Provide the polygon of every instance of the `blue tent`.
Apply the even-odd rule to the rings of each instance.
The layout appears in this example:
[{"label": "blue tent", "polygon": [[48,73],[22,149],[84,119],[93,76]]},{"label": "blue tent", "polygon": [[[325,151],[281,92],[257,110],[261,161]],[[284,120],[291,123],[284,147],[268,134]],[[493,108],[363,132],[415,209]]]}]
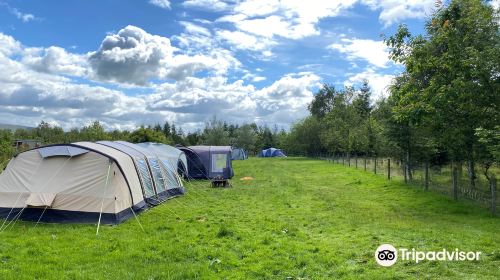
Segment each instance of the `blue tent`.
[{"label": "blue tent", "polygon": [[217,177],[221,177],[224,179],[229,179],[233,177],[234,173],[231,162],[231,146],[188,146],[190,147],[177,146],[177,148],[184,152],[187,158],[189,178],[196,179],[212,179]]},{"label": "blue tent", "polygon": [[245,150],[241,148],[233,148],[232,150],[231,159],[234,160],[243,160],[248,159],[248,156]]},{"label": "blue tent", "polygon": [[279,149],[273,148],[270,148],[262,150],[260,154],[258,155],[261,157],[286,157],[286,155]]}]

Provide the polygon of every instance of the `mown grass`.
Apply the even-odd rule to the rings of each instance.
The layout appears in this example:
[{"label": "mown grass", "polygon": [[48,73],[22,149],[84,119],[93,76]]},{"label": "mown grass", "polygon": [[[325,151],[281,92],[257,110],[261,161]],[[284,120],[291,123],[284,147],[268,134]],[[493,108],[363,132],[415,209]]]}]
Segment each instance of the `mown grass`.
[{"label": "mown grass", "polygon": [[[416,189],[397,182],[389,182],[381,176],[322,161],[297,158],[275,159],[254,159],[234,162],[236,176],[233,180],[233,189],[210,189],[208,182],[192,182],[187,185],[188,194],[139,215],[144,233],[134,218],[118,226],[103,226],[98,237],[94,225],[35,224],[21,221],[0,234],[0,279],[300,279],[398,279],[402,278],[427,279],[500,279],[500,219],[491,217],[487,210],[465,202],[455,202],[445,196]],[[467,251],[483,251],[482,260],[474,262],[425,262],[420,263],[400,262],[389,268],[379,267],[374,260],[374,251],[382,243],[421,250],[459,249]],[[254,180],[240,181],[243,176],[251,176]]]}]

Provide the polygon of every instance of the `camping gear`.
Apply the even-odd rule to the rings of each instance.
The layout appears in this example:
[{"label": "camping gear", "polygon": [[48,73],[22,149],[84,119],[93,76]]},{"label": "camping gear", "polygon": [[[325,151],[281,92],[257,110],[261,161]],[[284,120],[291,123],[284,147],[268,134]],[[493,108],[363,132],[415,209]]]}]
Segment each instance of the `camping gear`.
[{"label": "camping gear", "polygon": [[262,150],[260,154],[258,155],[261,157],[286,157],[286,156],[282,151],[282,150],[274,148],[270,148]]},{"label": "camping gear", "polygon": [[[167,199],[185,193],[177,173],[164,165],[155,153],[131,143],[102,141],[98,143],[82,142],[46,146],[26,151],[15,156],[0,175],[0,217],[9,220],[19,219],[46,222],[117,224],[133,216],[140,211],[153,206]],[[174,185],[172,177],[177,179]]]},{"label": "camping gear", "polygon": [[234,160],[243,160],[248,159],[248,156],[245,150],[241,148],[233,148],[232,150],[231,159]]},{"label": "camping gear", "polygon": [[234,175],[231,162],[231,146],[192,146],[186,147],[178,146],[177,148],[183,151],[187,158],[189,178],[196,179],[212,179],[217,177],[221,177],[224,179],[231,179]]}]

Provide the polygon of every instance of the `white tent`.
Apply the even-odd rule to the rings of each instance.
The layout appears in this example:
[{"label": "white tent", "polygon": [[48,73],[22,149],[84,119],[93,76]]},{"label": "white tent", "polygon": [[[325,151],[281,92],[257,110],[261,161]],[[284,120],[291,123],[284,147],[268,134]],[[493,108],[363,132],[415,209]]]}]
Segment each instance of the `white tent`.
[{"label": "white tent", "polygon": [[[175,170],[163,165],[162,160],[149,161],[148,155],[141,153],[139,146],[130,143],[126,146],[122,144],[110,145],[115,142],[92,143],[88,142],[52,145],[34,149],[19,154],[10,161],[6,168],[0,175],[0,218],[15,219],[22,219],[49,222],[66,222],[97,223],[99,219],[105,224],[117,224],[131,217],[138,212],[167,199],[185,193],[180,179],[173,185],[170,178],[178,177]],[[156,167],[149,166],[150,162],[156,163]],[[134,151],[134,145],[139,149]]]}]

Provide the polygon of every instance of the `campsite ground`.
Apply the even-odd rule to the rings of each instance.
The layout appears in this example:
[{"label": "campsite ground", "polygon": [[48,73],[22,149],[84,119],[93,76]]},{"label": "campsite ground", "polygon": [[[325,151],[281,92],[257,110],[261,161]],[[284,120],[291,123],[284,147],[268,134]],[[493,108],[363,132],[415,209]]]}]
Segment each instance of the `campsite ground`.
[{"label": "campsite ground", "polygon": [[[350,168],[321,161],[297,158],[275,159],[254,159],[234,162],[236,176],[233,181],[234,188],[212,190],[207,182],[192,182],[187,184],[188,194],[163,204],[138,216],[144,232],[134,218],[118,226],[104,226],[96,238],[94,225],[35,224],[20,221],[0,234],[0,279],[6,279],[268,279],[312,279],[341,278],[356,279],[401,278],[500,279],[500,218],[492,218],[487,210],[467,202],[455,202],[441,195],[423,191],[395,182],[389,182],[383,177]],[[383,243],[426,251],[458,248],[465,251],[482,251],[482,260],[473,262],[399,262],[388,268],[378,266],[374,259],[374,250]],[[239,180],[246,175],[254,180]]]}]

